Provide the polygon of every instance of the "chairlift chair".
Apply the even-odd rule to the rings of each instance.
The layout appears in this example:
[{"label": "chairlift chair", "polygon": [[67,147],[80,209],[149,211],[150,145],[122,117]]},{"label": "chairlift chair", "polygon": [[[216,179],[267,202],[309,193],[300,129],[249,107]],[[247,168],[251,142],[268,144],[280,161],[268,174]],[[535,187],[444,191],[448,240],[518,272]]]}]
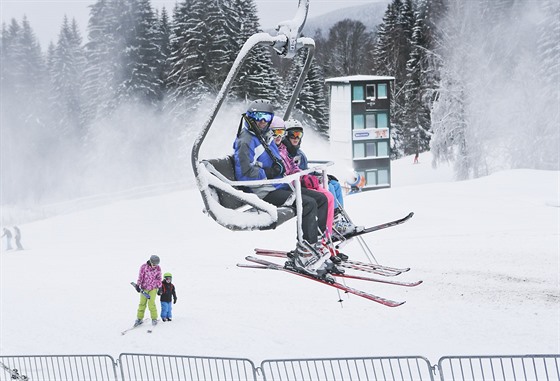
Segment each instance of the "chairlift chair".
[{"label": "chairlift chair", "polygon": [[[221,225],[231,230],[264,230],[273,229],[297,215],[298,223],[298,241],[302,241],[301,217],[302,213],[301,190],[299,179],[301,175],[318,171],[323,172],[323,178],[326,178],[326,167],[333,163],[326,163],[302,172],[279,179],[269,180],[235,181],[233,155],[229,155],[219,158],[199,159],[200,148],[209,131],[222,104],[246,57],[255,46],[262,45],[272,46],[280,56],[292,59],[300,48],[308,48],[308,54],[303,68],[288,104],[283,119],[288,119],[294,106],[310,67],[314,55],[315,45],[313,38],[300,37],[307,15],[310,0],[299,0],[295,19],[280,23],[277,28],[278,33],[275,37],[267,33],[256,33],[248,39],[237,56],[216,98],[203,127],[194,142],[191,154],[191,161],[197,185],[204,203],[205,212]],[[263,185],[273,183],[292,183],[296,194],[296,208],[285,206],[277,207],[262,200],[254,194],[242,191],[244,187],[252,185]]]}]

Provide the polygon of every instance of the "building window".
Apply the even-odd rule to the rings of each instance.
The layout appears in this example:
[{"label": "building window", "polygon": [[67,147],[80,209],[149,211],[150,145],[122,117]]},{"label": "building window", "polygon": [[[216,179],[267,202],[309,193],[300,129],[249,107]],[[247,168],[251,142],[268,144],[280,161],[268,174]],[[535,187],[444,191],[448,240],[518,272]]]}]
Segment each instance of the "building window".
[{"label": "building window", "polygon": [[378,144],[377,149],[378,156],[389,156],[389,145],[387,141],[382,141],[377,143]]},{"label": "building window", "polygon": [[375,113],[367,113],[365,117],[366,119],[366,128],[375,128],[376,126],[376,117]]},{"label": "building window", "polygon": [[366,171],[365,178],[366,176],[366,185],[377,185],[377,171],[375,170],[368,170],[370,171]]},{"label": "building window", "polygon": [[367,84],[366,87],[366,99],[369,100],[374,100],[375,98],[375,84]]},{"label": "building window", "polygon": [[389,173],[388,169],[378,169],[378,184],[389,184]]},{"label": "building window", "polygon": [[355,101],[362,101],[365,99],[364,96],[364,90],[362,85],[358,85],[360,86],[352,86],[352,100]]},{"label": "building window", "polygon": [[365,127],[363,128],[387,128],[389,127],[388,118],[388,113],[386,112],[377,112],[373,113],[367,113],[365,116]]},{"label": "building window", "polygon": [[389,146],[387,141],[359,141],[353,143],[354,159],[369,158],[385,157],[389,156],[388,149]]},{"label": "building window", "polygon": [[378,89],[378,94],[377,94],[379,99],[386,99],[387,97],[387,84],[378,84],[377,91]]},{"label": "building window", "polygon": [[364,117],[364,115],[362,114],[355,114],[353,117],[353,129],[362,129],[366,128]]},{"label": "building window", "polygon": [[379,128],[387,128],[389,127],[388,122],[388,114],[385,112],[381,112],[376,114],[377,116],[377,123],[376,127]]},{"label": "building window", "polygon": [[377,156],[376,142],[366,142],[365,145],[365,151],[366,157],[373,157]]},{"label": "building window", "polygon": [[359,143],[355,143],[353,144],[354,148],[354,158],[364,158],[365,156],[365,144],[361,142]]}]

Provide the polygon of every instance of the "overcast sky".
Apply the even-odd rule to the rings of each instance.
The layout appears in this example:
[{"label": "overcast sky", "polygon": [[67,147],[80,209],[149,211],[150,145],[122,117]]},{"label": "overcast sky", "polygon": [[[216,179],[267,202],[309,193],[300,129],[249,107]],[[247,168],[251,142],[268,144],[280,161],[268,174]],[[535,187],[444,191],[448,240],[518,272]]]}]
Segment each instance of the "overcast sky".
[{"label": "overcast sky", "polygon": [[[12,17],[19,21],[26,15],[41,44],[41,48],[45,51],[50,41],[56,42],[62,21],[65,14],[71,19],[76,19],[82,31],[82,37],[86,40],[86,29],[89,16],[89,5],[93,4],[96,0],[0,0],[0,10],[2,22],[9,23]],[[264,29],[273,27],[280,21],[293,18],[297,9],[298,0],[254,0],[258,8],[261,25]],[[374,2],[376,0],[310,0],[310,4],[308,17],[315,17],[339,9]],[[151,2],[154,7],[160,8],[164,6],[171,12],[177,0],[152,0]]]}]

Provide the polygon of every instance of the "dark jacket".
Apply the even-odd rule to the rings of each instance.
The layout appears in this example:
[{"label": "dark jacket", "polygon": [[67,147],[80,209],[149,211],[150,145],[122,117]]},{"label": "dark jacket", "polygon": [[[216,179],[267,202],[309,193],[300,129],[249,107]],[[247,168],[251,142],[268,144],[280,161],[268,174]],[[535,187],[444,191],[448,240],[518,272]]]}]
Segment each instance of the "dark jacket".
[{"label": "dark jacket", "polygon": [[296,146],[293,145],[289,139],[285,137],[282,142],[286,146],[290,159],[291,157],[301,170],[308,170],[308,160],[306,156],[300,147],[302,141]]},{"label": "dark jacket", "polygon": [[[266,180],[267,177],[264,169],[272,167],[274,162],[272,157],[269,154],[257,136],[244,125],[238,136],[234,143],[234,152],[235,176],[237,181],[254,180]],[[289,185],[280,183],[271,185],[269,184],[250,187],[251,191],[261,198],[265,197],[271,192],[277,189],[289,189]],[[279,163],[283,162],[275,142],[271,142],[268,147]],[[278,174],[275,178],[282,178],[282,174]]]},{"label": "dark jacket", "polygon": [[177,298],[175,290],[175,286],[171,283],[172,282],[168,283],[164,280],[160,289],[161,293],[161,297],[160,300],[162,302],[170,302],[172,301],[176,302]]}]

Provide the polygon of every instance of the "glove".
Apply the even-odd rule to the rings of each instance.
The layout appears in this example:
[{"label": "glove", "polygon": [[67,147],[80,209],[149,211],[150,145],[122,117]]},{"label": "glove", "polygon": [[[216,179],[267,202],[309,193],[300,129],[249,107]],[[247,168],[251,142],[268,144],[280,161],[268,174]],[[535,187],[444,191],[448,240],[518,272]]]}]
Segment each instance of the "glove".
[{"label": "glove", "polygon": [[315,189],[313,190],[319,189],[319,183],[318,178],[312,175],[303,175],[300,180],[303,186],[308,189]]},{"label": "glove", "polygon": [[173,304],[176,304],[177,300],[177,298],[176,298],[173,300]]},{"label": "glove", "polygon": [[162,292],[161,288],[158,288],[157,295],[162,295]]},{"label": "glove", "polygon": [[335,176],[328,174],[327,175],[329,181],[334,181],[339,182],[339,181]]},{"label": "glove", "polygon": [[277,162],[274,162],[272,166],[268,168],[264,168],[264,169],[267,179],[273,179],[278,177],[283,174],[283,168],[281,164]]},{"label": "glove", "polygon": [[141,291],[141,289],[139,285],[136,285],[135,287],[138,293],[142,292]]}]

